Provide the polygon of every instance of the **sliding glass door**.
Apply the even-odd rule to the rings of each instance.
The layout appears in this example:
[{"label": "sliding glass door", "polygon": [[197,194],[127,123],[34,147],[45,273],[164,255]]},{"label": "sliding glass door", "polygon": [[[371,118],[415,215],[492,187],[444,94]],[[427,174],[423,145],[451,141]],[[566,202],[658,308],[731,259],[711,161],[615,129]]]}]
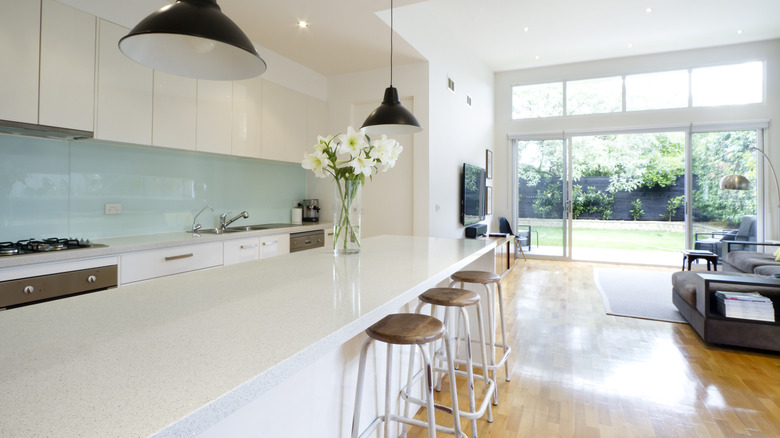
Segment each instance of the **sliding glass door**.
[{"label": "sliding glass door", "polygon": [[567,145],[563,139],[543,139],[539,140],[515,140],[514,145],[516,176],[515,183],[516,214],[509,220],[514,232],[521,236],[520,244],[526,254],[554,257],[569,257],[568,204],[569,178],[567,174]]},{"label": "sliding glass door", "polygon": [[[723,239],[753,241],[762,236],[757,200],[764,192],[755,190],[762,185],[760,151],[762,147],[763,129],[694,132],[686,127],[676,127],[660,132],[602,133],[591,135],[566,133],[559,139],[518,139],[513,141],[516,169],[514,218],[510,219],[515,232],[522,232],[525,254],[580,260],[676,266],[680,263],[682,249],[697,249],[723,253]],[[745,190],[724,190],[718,185],[722,176],[736,174],[746,177],[749,183]]]},{"label": "sliding glass door", "polygon": [[[692,212],[691,216],[692,228],[690,247],[694,249],[707,250],[723,255],[725,248],[722,240],[743,240],[756,241],[758,227],[757,214],[757,172],[756,149],[760,149],[760,131],[747,130],[740,131],[704,132],[691,134],[692,180]],[[720,178],[733,174],[744,176],[750,183],[742,190],[724,190],[719,187]]]}]

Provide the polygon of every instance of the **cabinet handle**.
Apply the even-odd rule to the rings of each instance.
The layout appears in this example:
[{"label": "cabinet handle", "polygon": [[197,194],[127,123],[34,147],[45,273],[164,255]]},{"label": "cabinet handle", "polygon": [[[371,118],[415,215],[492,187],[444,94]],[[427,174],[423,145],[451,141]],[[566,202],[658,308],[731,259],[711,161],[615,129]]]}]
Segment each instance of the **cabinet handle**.
[{"label": "cabinet handle", "polygon": [[241,244],[240,249],[251,249],[256,248],[259,246],[256,244],[253,244],[249,245],[242,245]]},{"label": "cabinet handle", "polygon": [[173,256],[169,256],[165,257],[165,261],[170,261],[187,258],[193,257],[194,254],[192,253],[187,253],[189,254],[185,254]]},{"label": "cabinet handle", "polygon": [[276,241],[269,241],[263,242],[263,246],[275,245],[278,244],[278,240],[274,240]]}]

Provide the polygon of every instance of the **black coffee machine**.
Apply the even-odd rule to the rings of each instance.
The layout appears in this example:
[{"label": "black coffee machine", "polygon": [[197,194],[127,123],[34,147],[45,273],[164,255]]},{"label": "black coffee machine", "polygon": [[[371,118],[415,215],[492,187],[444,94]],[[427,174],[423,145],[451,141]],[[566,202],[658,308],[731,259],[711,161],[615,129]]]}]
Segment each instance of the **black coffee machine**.
[{"label": "black coffee machine", "polygon": [[319,222],[319,213],[320,209],[318,205],[319,202],[318,199],[305,199],[297,205],[303,209],[302,214],[302,222]]}]

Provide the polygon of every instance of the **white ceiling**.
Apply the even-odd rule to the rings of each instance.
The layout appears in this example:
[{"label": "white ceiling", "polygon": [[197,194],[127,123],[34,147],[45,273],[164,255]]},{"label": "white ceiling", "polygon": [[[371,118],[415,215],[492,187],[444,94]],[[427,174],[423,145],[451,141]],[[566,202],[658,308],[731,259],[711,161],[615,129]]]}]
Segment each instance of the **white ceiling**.
[{"label": "white ceiling", "polygon": [[[780,38],[780,0],[410,0],[395,0],[395,28],[403,38],[403,28],[428,28],[431,38],[444,36],[463,50],[464,55],[480,59],[493,71],[499,71],[583,61],[724,45]],[[390,0],[217,0],[223,12],[236,22],[256,44],[273,51],[326,76],[385,67],[389,65],[390,34],[388,26],[379,16],[388,21]],[[129,28],[151,12],[171,1],[164,0],[59,0]],[[415,42],[396,37],[394,41],[394,63],[402,64],[424,59],[414,48]],[[298,20],[310,22],[309,29],[299,29]]]}]

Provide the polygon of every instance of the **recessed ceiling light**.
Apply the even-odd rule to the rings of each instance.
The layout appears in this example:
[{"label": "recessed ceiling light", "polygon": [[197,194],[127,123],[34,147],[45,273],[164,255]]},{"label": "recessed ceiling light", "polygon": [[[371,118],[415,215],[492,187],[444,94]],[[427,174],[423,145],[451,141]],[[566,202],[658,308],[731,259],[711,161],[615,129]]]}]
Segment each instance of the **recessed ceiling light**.
[{"label": "recessed ceiling light", "polygon": [[309,23],[303,20],[300,20],[298,23],[298,27],[302,29],[305,29],[309,27]]},{"label": "recessed ceiling light", "polygon": [[630,42],[627,46],[628,48],[632,48],[633,46],[632,42],[631,44]]},{"label": "recessed ceiling light", "polygon": [[523,30],[525,32],[529,32],[530,28],[529,30],[529,27],[524,27]]},{"label": "recessed ceiling light", "polygon": [[538,56],[537,54],[535,57],[536,60],[539,60],[540,58],[539,54]]},{"label": "recessed ceiling light", "polygon": [[743,30],[741,29],[739,29],[735,32],[740,35],[743,34]]},{"label": "recessed ceiling light", "polygon": [[649,7],[648,8],[647,7],[645,11],[648,15],[649,14],[653,12],[653,9]]}]

